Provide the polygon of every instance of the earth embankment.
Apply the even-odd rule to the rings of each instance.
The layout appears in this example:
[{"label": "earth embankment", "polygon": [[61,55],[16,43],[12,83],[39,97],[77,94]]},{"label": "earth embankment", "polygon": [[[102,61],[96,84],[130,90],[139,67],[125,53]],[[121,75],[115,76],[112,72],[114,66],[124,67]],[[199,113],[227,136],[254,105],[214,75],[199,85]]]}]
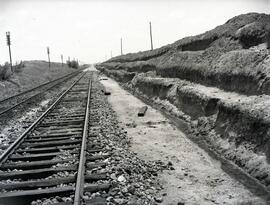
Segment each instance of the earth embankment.
[{"label": "earth embankment", "polygon": [[202,34],[182,39],[174,43],[155,50],[124,55],[113,58],[97,66],[99,70],[114,78],[129,90],[155,103],[160,104],[173,115],[185,120],[189,126],[189,130],[195,140],[203,140],[209,148],[234,163],[267,187],[270,185],[270,99],[270,53],[269,49],[270,15],[253,13],[249,13],[232,18],[224,24]]},{"label": "earth embankment", "polygon": [[77,70],[75,69],[71,68],[64,64],[63,67],[61,63],[56,63],[52,62],[50,67],[48,66],[48,62],[35,60],[33,61],[25,61],[22,63],[24,66],[12,74],[8,71],[10,76],[6,79],[0,81],[0,100],[27,90],[61,77],[73,72]]}]

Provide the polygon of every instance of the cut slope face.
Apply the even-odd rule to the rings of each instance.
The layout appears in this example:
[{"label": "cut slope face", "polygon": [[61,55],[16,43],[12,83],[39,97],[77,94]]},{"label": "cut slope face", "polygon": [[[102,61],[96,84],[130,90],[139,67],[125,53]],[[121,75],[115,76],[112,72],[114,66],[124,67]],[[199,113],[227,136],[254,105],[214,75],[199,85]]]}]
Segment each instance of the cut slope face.
[{"label": "cut slope face", "polygon": [[249,13],[232,18],[223,25],[199,35],[182,39],[174,43],[155,50],[119,56],[111,59],[97,66],[99,70],[116,79],[133,92],[163,106],[171,114],[185,120],[188,124],[195,141],[202,141],[212,150],[236,164],[267,187],[270,186],[270,100],[270,51],[266,48],[269,44],[270,22],[270,15],[253,13]]},{"label": "cut slope face", "polygon": [[270,64],[269,51],[265,50],[267,38],[270,32],[270,15],[253,13],[241,15],[231,19],[223,25],[219,26],[214,29],[203,34],[192,37],[187,37],[176,42],[153,51],[149,51],[115,57],[104,63],[109,68],[129,71],[146,72],[150,70],[156,71],[159,76],[166,77],[176,77],[182,79],[189,80],[206,85],[215,86],[225,90],[239,92],[250,95],[257,94],[270,94],[269,83],[270,76],[268,68]]}]

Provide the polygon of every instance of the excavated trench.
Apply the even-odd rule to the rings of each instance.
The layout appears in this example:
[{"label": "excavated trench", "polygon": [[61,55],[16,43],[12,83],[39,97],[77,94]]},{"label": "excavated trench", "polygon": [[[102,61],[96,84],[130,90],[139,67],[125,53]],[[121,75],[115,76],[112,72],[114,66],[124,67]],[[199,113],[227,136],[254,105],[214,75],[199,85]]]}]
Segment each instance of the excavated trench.
[{"label": "excavated trench", "polygon": [[[185,38],[163,47],[154,50],[118,56],[111,59],[97,66],[98,70],[113,78],[132,93],[154,104],[159,105],[160,109],[174,117],[176,122],[180,119],[186,123],[190,135],[194,142],[201,144],[204,148],[218,157],[220,161],[226,160],[226,164],[231,164],[239,169],[252,181],[260,186],[270,195],[270,72],[269,68],[270,62],[269,40],[270,32],[270,15],[253,13],[236,16],[225,23],[211,30],[199,35]],[[239,176],[237,178],[244,184],[246,180]],[[233,173],[234,167],[228,171]]]},{"label": "excavated trench", "polygon": [[[265,50],[247,49],[243,49],[238,45],[240,41],[232,41],[231,39],[225,38],[216,40],[207,46],[213,46],[202,50],[189,51],[183,51],[180,49],[173,50],[161,56],[145,61],[140,60],[121,62],[123,63],[107,61],[102,64],[110,74],[118,78],[121,76],[122,80],[131,81],[136,73],[140,73],[155,72],[157,76],[165,78],[178,78],[207,86],[211,86],[219,88],[229,92],[237,92],[246,95],[251,95],[270,94],[270,75],[268,65],[270,62],[269,51]],[[233,44],[228,48],[217,48],[216,42],[224,44]],[[209,43],[209,38],[204,40]],[[265,47],[265,44],[259,45]]]},{"label": "excavated trench", "polygon": [[[218,89],[205,86],[174,78],[163,78],[154,76],[151,74],[130,74],[129,72],[117,70],[109,70],[103,67],[97,67],[105,74],[115,79],[131,92],[155,103],[161,104],[164,110],[180,119],[184,119],[188,126],[190,132],[193,136],[193,141],[204,144],[204,148],[213,151],[219,156],[228,160],[241,169],[253,179],[263,185],[266,190],[270,191],[270,168],[269,164],[270,150],[269,146],[270,128],[270,123],[265,114],[269,111],[266,106],[258,107],[261,103],[269,101],[269,96],[263,95],[259,97],[253,96],[245,96],[235,93],[230,93]],[[176,113],[172,107],[176,108],[181,113]]]}]

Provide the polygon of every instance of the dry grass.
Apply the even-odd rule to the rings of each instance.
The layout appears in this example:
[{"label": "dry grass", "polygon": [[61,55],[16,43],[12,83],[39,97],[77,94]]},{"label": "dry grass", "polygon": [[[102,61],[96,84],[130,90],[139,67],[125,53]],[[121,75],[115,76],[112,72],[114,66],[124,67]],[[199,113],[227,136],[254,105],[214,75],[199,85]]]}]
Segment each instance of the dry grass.
[{"label": "dry grass", "polygon": [[[8,80],[11,76],[13,74],[11,70],[10,64],[7,61],[4,65],[0,65],[0,80]],[[20,63],[16,63],[13,67],[13,72],[17,73],[22,71],[22,68],[26,67],[25,66],[23,62],[21,61]]]},{"label": "dry grass", "polygon": [[0,64],[0,80],[6,80],[10,77],[11,73],[10,66],[8,63],[5,63],[2,67]]},{"label": "dry grass", "polygon": [[67,65],[71,68],[73,68],[78,69],[79,67],[79,65],[77,61],[73,60],[74,61],[67,61]]},{"label": "dry grass", "polygon": [[[65,63],[62,67],[61,63],[52,62],[49,69],[48,62],[42,61],[24,61],[14,66],[14,71],[12,74],[8,64],[5,66],[0,66],[0,71],[3,71],[0,75],[0,99],[3,99],[22,91],[30,89],[39,85],[55,79],[68,74],[76,70],[72,68],[69,68]],[[3,75],[5,80],[1,80]],[[6,73],[4,74],[4,70]]]},{"label": "dry grass", "polygon": [[13,71],[16,72],[21,72],[22,70],[25,66],[24,62],[22,61],[21,60],[18,64],[17,62],[15,66],[13,66]]}]

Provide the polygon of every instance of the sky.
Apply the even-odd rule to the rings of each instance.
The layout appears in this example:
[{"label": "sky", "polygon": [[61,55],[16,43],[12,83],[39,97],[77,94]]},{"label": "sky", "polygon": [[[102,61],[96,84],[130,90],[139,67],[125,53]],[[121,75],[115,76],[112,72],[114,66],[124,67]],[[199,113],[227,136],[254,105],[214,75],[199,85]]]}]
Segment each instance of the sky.
[{"label": "sky", "polygon": [[187,36],[196,35],[204,32],[224,23],[229,19],[237,15],[251,12],[266,13],[270,14],[270,0],[22,0],[0,0],[0,62],[1,64],[9,60],[8,49],[6,42],[6,31],[10,31],[11,35],[11,47],[13,62],[21,60],[47,60],[47,54],[46,47],[50,46],[51,61],[60,62],[62,53],[65,61],[69,55],[72,60],[74,58],[83,63],[95,63],[103,61],[113,56],[120,55],[120,39],[123,38],[123,50],[124,54],[134,52],[149,50],[150,46],[149,24],[150,20],[152,24],[153,41],[154,49],[173,42]]}]

